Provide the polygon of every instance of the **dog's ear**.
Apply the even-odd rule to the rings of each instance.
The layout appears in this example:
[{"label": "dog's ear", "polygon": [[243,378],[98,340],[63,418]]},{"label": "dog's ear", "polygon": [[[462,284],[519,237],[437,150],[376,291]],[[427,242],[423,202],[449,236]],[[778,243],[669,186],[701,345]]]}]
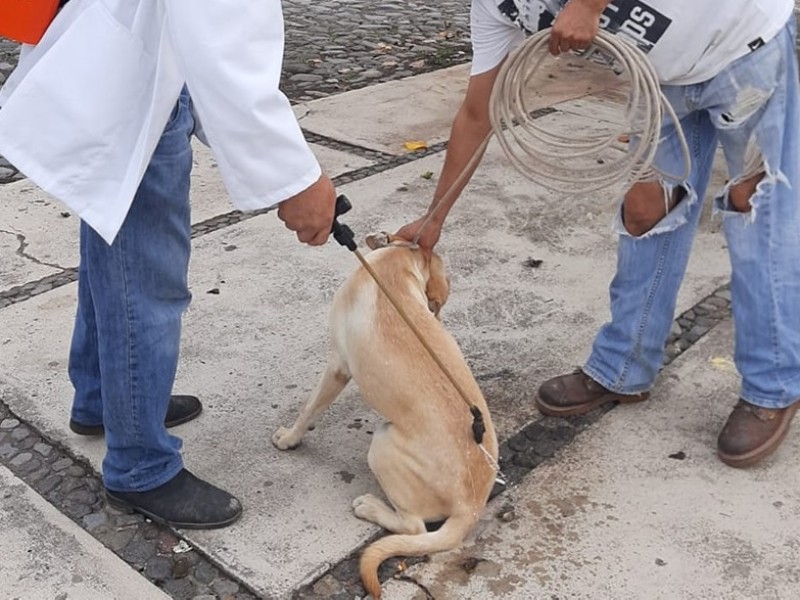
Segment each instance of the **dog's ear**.
[{"label": "dog's ear", "polygon": [[366,235],[365,241],[366,245],[372,250],[385,247],[389,245],[389,234],[385,232],[379,232]]},{"label": "dog's ear", "polygon": [[378,232],[366,236],[365,241],[366,245],[372,250],[374,250],[385,247],[397,242],[407,244],[411,243],[408,240],[387,232]]},{"label": "dog's ear", "polygon": [[425,291],[428,302],[428,306],[432,313],[438,318],[441,309],[447,301],[449,294],[449,280],[446,274],[443,260],[435,253],[432,252],[428,269],[428,278]]}]

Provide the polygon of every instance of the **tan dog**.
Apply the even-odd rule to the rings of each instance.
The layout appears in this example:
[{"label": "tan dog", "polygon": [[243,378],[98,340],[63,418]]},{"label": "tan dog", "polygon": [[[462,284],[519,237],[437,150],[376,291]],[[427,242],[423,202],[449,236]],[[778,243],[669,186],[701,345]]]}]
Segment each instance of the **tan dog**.
[{"label": "tan dog", "polygon": [[[377,600],[381,593],[377,569],[387,557],[423,555],[456,548],[479,519],[496,478],[497,440],[485,400],[456,342],[436,318],[450,291],[441,259],[435,253],[429,261],[406,242],[385,234],[367,237],[367,245],[374,250],[366,258],[468,396],[469,401],[481,410],[487,428],[482,445],[492,458],[491,462],[472,435],[472,416],[467,405],[363,266],[348,278],[334,296],[330,320],[332,351],[326,370],[291,429],[281,428],[273,435],[274,446],[283,450],[297,447],[309,427],[353,377],[365,402],[388,421],[375,431],[367,460],[391,506],[369,493],[352,502],[356,516],[375,523],[396,534],[382,538],[365,549],[360,562],[361,577],[367,591]],[[425,522],[447,521],[436,532],[427,532]]]}]

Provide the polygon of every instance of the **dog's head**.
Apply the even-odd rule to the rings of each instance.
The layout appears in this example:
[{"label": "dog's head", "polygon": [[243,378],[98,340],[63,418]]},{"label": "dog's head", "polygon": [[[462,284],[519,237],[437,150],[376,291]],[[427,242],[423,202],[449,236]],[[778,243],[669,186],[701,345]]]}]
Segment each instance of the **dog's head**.
[{"label": "dog's head", "polygon": [[449,295],[449,280],[446,274],[444,263],[440,256],[435,251],[426,256],[410,241],[386,232],[381,232],[367,235],[365,241],[367,246],[372,250],[389,247],[406,247],[418,253],[421,258],[421,263],[423,275],[426,279],[425,284],[425,293],[428,300],[428,306],[432,313],[438,317],[440,311],[446,302]]}]

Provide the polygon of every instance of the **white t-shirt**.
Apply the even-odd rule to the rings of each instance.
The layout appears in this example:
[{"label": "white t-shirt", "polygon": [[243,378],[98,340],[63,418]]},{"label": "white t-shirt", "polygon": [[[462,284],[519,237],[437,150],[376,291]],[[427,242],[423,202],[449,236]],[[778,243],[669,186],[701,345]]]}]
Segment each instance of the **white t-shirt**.
[{"label": "white t-shirt", "polygon": [[[710,79],[733,61],[763,45],[781,30],[793,13],[794,0],[634,0],[612,0],[601,17],[601,27],[613,33],[627,34],[647,53],[663,84],[687,85]],[[483,73],[495,67],[524,40],[525,35],[549,27],[567,0],[472,0],[471,31],[473,50],[472,75]]]}]

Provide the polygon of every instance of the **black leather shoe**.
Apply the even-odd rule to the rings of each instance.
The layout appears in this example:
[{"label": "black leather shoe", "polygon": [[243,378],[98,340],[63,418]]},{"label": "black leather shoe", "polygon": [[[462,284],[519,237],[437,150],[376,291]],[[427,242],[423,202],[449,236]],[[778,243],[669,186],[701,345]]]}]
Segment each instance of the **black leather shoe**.
[{"label": "black leather shoe", "polygon": [[[165,427],[170,428],[185,423],[197,417],[202,411],[202,405],[200,401],[197,397],[189,395],[171,395],[167,413],[165,420]],[[74,433],[87,436],[96,436],[104,434],[104,427],[102,424],[98,425],[85,425],[70,419],[69,426]]]},{"label": "black leather shoe", "polygon": [[155,522],[178,528],[189,529],[211,529],[224,527],[236,521],[242,515],[242,506],[239,500],[227,492],[196,477],[184,468],[178,475],[165,484],[147,492],[118,492],[105,489],[108,506],[127,512],[139,512]]}]

